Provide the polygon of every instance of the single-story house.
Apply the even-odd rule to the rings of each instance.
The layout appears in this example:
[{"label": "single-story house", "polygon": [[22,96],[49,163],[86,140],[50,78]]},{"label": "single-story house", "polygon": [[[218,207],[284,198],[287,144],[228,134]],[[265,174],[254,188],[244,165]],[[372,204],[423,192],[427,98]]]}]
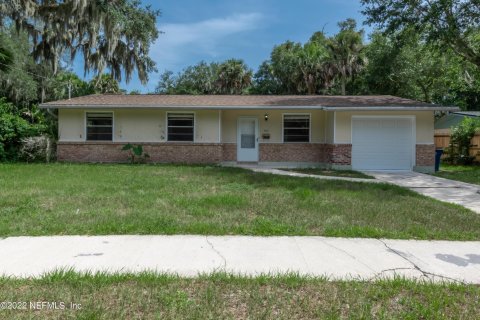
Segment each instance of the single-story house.
[{"label": "single-story house", "polygon": [[439,110],[448,111],[458,111],[457,107],[444,107],[391,96],[318,96],[238,95],[140,95],[107,94],[86,96],[41,104],[41,108],[58,109],[59,138],[57,148],[58,161],[79,162],[126,162],[128,157],[121,149],[126,143],[141,144],[149,155],[151,162],[197,163],[254,163],[277,166],[319,166],[341,169],[370,170],[405,170],[432,171],[434,164],[434,112]]}]

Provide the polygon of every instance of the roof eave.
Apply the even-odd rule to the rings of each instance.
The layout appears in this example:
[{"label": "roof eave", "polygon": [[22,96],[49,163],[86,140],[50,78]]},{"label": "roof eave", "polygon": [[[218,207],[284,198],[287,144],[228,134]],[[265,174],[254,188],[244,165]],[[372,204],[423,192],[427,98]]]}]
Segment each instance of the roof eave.
[{"label": "roof eave", "polygon": [[345,107],[329,106],[323,107],[323,110],[330,111],[386,111],[384,110],[391,111],[457,111],[461,108],[450,106],[443,106],[433,105],[431,106],[371,106],[349,107]]},{"label": "roof eave", "polygon": [[148,105],[134,104],[136,105],[109,105],[89,104],[85,105],[79,104],[75,105],[53,104],[40,104],[39,107],[45,109],[75,109],[79,108],[86,109],[164,109],[181,109],[214,110],[226,110],[230,109],[245,110],[257,110],[261,109],[282,110],[294,109],[313,110],[338,111],[404,111],[460,111],[461,108],[449,106],[438,106],[434,105],[430,106],[350,106],[341,107],[337,106],[278,106],[274,105],[260,106],[208,106],[186,105],[179,106],[177,105],[164,106]]}]

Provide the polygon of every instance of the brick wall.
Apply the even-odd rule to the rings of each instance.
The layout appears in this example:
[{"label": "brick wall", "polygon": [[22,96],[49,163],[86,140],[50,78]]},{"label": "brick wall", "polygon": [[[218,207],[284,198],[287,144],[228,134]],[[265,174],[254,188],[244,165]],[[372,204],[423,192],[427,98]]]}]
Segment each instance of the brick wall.
[{"label": "brick wall", "polygon": [[416,166],[433,166],[435,163],[435,145],[433,144],[429,144],[427,145],[416,145]]},{"label": "brick wall", "polygon": [[[222,144],[184,143],[142,143],[144,149],[150,156],[149,161],[157,163],[166,163],[170,162],[185,163],[217,163],[222,161]],[[89,142],[73,143],[60,142],[57,146],[57,157],[59,161],[76,162],[128,162],[128,152],[120,150],[126,144],[122,143]]]},{"label": "brick wall", "polygon": [[227,162],[237,161],[237,144],[235,143],[225,143],[222,145],[223,155],[223,161],[229,161]]},{"label": "brick wall", "polygon": [[[298,162],[327,163],[345,165],[351,165],[351,144],[339,144],[331,145],[327,144],[303,143],[282,144],[260,143],[259,148],[261,162]],[[237,147],[236,143],[220,144],[212,143],[208,144],[204,143],[143,143],[144,149],[150,156],[149,162],[160,163],[167,162],[188,163],[218,163],[224,161],[236,161],[237,155]],[[57,157],[59,161],[76,162],[129,162],[128,153],[121,149],[125,143],[91,142],[59,142],[57,146]],[[428,163],[430,155],[424,146],[417,146],[417,165],[430,165],[421,163]],[[428,147],[434,149],[433,145]]]},{"label": "brick wall", "polygon": [[324,144],[310,143],[288,143],[284,144],[276,143],[261,143],[259,146],[259,153],[260,161],[271,162],[310,162],[314,163],[325,162]]},{"label": "brick wall", "polygon": [[352,148],[352,144],[325,144],[326,163],[341,165],[351,165]]}]

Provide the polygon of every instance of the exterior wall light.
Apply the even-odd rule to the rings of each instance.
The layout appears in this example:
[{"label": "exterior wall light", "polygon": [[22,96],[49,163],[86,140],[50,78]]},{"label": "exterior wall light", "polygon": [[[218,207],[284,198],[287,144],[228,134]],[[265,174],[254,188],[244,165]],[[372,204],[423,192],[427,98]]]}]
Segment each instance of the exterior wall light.
[{"label": "exterior wall light", "polygon": [[268,121],[269,116],[268,113],[265,113],[264,117],[265,121]]}]

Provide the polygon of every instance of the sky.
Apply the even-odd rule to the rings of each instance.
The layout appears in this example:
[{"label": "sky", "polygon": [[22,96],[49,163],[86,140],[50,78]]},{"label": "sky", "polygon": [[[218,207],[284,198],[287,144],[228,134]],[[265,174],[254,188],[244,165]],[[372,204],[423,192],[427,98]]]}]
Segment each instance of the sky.
[{"label": "sky", "polygon": [[[120,86],[128,91],[137,90],[143,93],[153,92],[159,80],[160,74],[167,70],[177,73],[188,66],[203,61],[222,61],[232,58],[242,58],[252,70],[256,70],[263,61],[268,59],[273,46],[288,40],[304,43],[314,32],[323,30],[330,36],[338,31],[337,23],[348,18],[355,18],[361,27],[369,31],[368,27],[362,26],[363,18],[359,0],[165,0],[157,1],[149,0],[142,3],[162,12],[156,23],[158,28],[162,33],[151,47],[150,56],[157,64],[158,73],[151,73],[147,85],[142,85],[136,76],[128,83],[122,82]],[[83,66],[81,61],[75,61],[73,68],[79,75],[83,77]],[[86,79],[92,78],[87,75]]]}]

